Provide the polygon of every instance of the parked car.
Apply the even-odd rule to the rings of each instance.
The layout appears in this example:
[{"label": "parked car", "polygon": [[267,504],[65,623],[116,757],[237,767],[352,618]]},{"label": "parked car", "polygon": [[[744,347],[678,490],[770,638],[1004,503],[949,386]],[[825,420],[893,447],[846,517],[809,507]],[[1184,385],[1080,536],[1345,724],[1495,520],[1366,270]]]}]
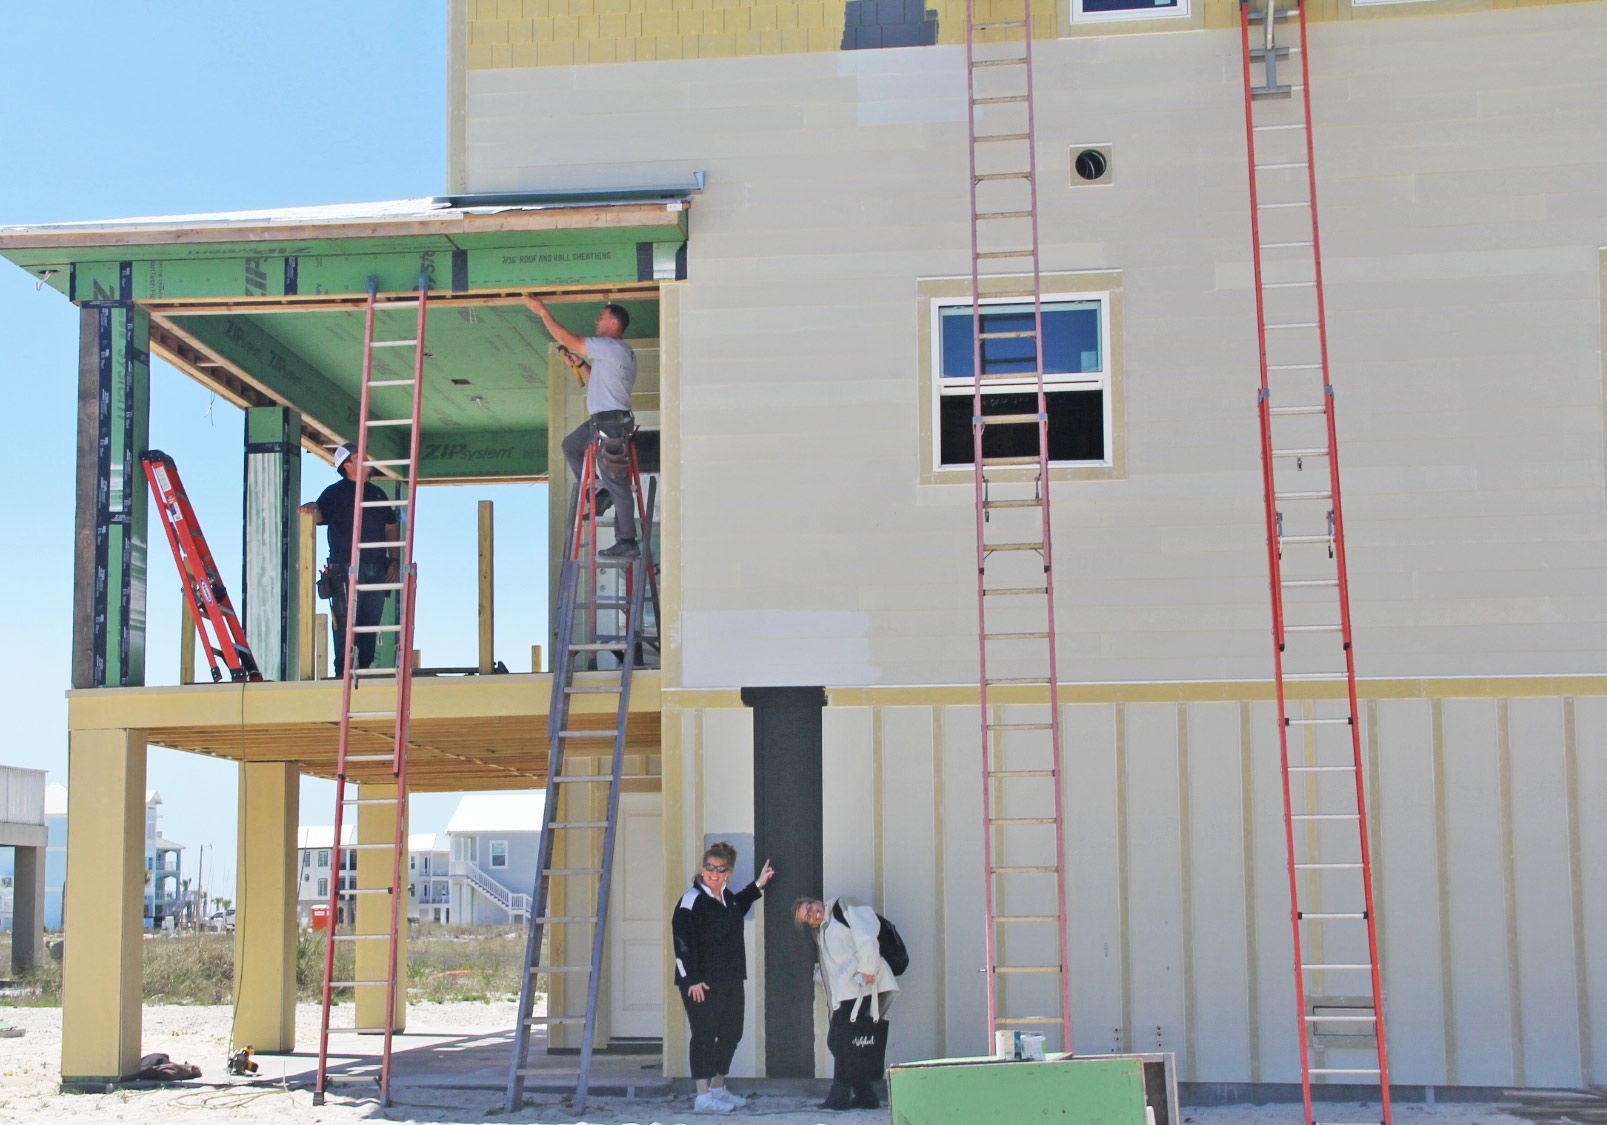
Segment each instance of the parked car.
[{"label": "parked car", "polygon": [[227,932],[231,933],[235,931],[236,911],[232,908],[226,911],[214,912],[209,919],[209,929],[219,932]]}]

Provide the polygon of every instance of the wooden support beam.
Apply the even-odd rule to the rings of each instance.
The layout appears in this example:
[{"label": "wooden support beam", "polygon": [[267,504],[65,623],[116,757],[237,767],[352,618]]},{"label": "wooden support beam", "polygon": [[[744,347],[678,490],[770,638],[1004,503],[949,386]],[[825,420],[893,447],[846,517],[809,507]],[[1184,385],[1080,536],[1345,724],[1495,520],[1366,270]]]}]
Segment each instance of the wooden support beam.
[{"label": "wooden support beam", "polygon": [[491,674],[494,667],[494,535],[493,504],[492,500],[481,500],[478,505],[479,557],[479,588],[478,611],[479,645],[479,672],[483,675]]},{"label": "wooden support beam", "polygon": [[188,597],[181,597],[180,602],[181,612],[179,666],[179,684],[186,685],[195,683],[195,651],[197,630],[192,603]]},{"label": "wooden support beam", "polygon": [[323,667],[324,651],[321,642],[325,616],[316,612],[316,577],[318,570],[316,559],[316,516],[303,513],[299,515],[298,535],[299,539],[298,597],[300,606],[298,625],[300,635],[298,647],[299,663],[299,680],[317,680]]}]

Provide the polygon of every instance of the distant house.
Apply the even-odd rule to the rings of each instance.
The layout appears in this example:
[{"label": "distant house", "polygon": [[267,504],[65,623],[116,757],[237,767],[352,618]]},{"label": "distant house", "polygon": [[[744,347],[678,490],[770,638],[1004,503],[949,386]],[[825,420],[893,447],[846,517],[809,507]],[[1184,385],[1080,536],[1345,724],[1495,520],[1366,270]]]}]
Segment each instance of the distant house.
[{"label": "distant house", "polygon": [[444,833],[410,834],[409,841],[409,919],[446,923],[451,921],[450,892],[450,841]]},{"label": "distant house", "polygon": [[[298,920],[302,926],[310,925],[313,905],[328,905],[334,861],[333,826],[304,826],[298,829],[297,869],[299,873],[297,898]],[[350,823],[342,825],[341,842],[343,846],[339,859],[341,890],[355,886],[356,868],[356,850],[348,846],[352,841],[353,827]],[[340,906],[340,917],[336,920],[343,923],[350,920],[351,904],[344,901]]]},{"label": "distant house", "polygon": [[48,784],[45,793],[45,816],[47,835],[44,923],[47,930],[62,930],[63,924],[67,855],[67,788],[60,784]]},{"label": "distant house", "polygon": [[536,873],[544,796],[543,792],[529,792],[467,795],[460,800],[445,830],[451,847],[451,918],[461,925],[527,922]]}]

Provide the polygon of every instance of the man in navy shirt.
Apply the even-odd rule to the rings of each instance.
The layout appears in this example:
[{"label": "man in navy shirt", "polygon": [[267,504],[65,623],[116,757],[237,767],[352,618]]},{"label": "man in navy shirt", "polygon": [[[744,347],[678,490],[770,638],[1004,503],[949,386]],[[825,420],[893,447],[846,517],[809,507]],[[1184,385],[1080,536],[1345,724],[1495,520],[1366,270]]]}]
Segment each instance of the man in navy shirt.
[{"label": "man in navy shirt", "polygon": [[[338,679],[344,675],[348,587],[347,570],[350,562],[356,490],[355,447],[348,442],[335,451],[334,466],[341,479],[325,489],[315,501],[300,506],[301,513],[317,515],[317,523],[327,526],[328,568],[335,585],[330,597],[335,675]],[[360,543],[389,543],[389,547],[362,548],[357,581],[360,585],[391,584],[398,582],[399,521],[394,507],[385,505],[363,508]],[[386,590],[362,590],[357,593],[356,625],[377,626],[383,613]],[[377,634],[373,632],[358,632],[355,639],[358,668],[369,668],[373,663]],[[371,481],[365,483],[364,501],[383,502],[390,499]]]}]

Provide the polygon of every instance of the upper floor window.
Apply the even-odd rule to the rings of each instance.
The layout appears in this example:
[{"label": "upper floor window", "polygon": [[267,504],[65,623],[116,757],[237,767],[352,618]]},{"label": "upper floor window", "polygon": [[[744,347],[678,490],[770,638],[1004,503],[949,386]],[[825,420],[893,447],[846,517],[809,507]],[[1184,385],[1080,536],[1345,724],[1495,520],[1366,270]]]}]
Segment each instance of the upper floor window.
[{"label": "upper floor window", "polygon": [[1070,0],[1073,22],[1108,22],[1127,20],[1185,17],[1190,14],[1190,0]]},{"label": "upper floor window", "polygon": [[490,868],[504,868],[508,866],[508,846],[506,841],[490,841],[488,845],[489,862]]},{"label": "upper floor window", "polygon": [[317,865],[321,867],[325,867],[329,866],[330,860],[330,854],[328,850],[319,850],[317,853]]},{"label": "upper floor window", "polygon": [[[1050,463],[1059,466],[1098,466],[1111,464],[1111,415],[1108,294],[1044,294],[1041,303],[1044,376]],[[971,467],[974,455],[973,428],[977,324],[970,298],[933,300],[933,349],[938,375],[934,381],[933,464],[937,469]],[[982,414],[1037,414],[1033,303],[1010,298],[983,298],[981,320]],[[1038,452],[1036,427],[1026,424],[999,424],[985,429],[983,451],[986,457],[1035,457]]]}]

